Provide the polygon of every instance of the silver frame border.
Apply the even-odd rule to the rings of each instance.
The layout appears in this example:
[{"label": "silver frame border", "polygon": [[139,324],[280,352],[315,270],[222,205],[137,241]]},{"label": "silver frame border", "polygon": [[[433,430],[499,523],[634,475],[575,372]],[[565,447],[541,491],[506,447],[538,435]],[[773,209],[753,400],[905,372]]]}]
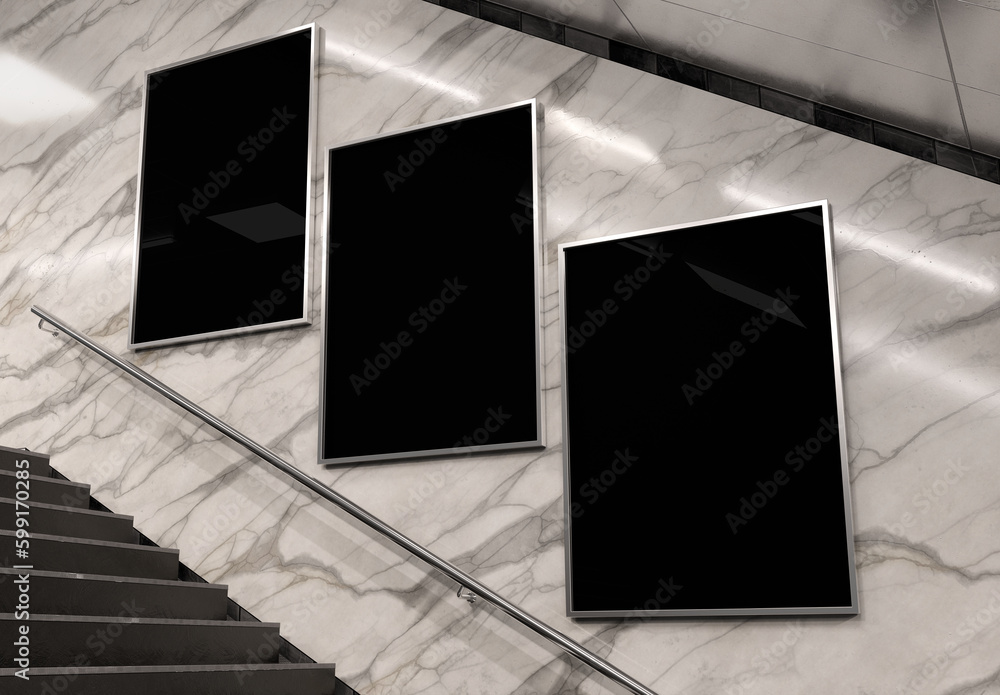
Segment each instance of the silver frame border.
[{"label": "silver frame border", "polygon": [[[315,179],[315,155],[317,143],[317,116],[318,82],[323,29],[313,22],[202,55],[146,70],[143,77],[143,101],[140,126],[139,167],[137,181],[134,241],[127,349],[135,351],[210,340],[227,337],[311,325],[312,294],[311,287],[311,262],[313,250]],[[150,75],[181,66],[191,64],[267,42],[304,30],[311,29],[310,82],[307,146],[306,219],[303,282],[304,292],[302,318],[137,343],[133,341],[136,310],[140,229],[148,100],[148,83]]]},{"label": "silver frame border", "polygon": [[[839,322],[839,293],[834,261],[832,221],[829,201],[824,199],[816,201],[631,232],[558,244],[559,305],[563,418],[564,544],[566,568],[566,615],[575,618],[614,618],[637,619],[682,617],[805,616],[859,615],[859,605],[848,455]],[[814,606],[767,608],[702,609],[668,609],[617,611],[576,611],[572,609],[572,518],[570,506],[570,444],[569,439],[565,296],[565,249],[574,247],[723,222],[750,218],[815,207],[822,207],[825,243],[826,267],[829,291],[830,317],[833,342],[835,382],[846,532],[847,557],[851,599],[851,606]]]},{"label": "silver frame border", "polygon": [[[541,366],[542,348],[540,289],[540,237],[541,199],[538,152],[540,123],[539,118],[540,110],[535,97],[509,104],[380,133],[331,146],[325,148],[324,173],[324,204],[322,268],[323,285],[321,293],[322,312],[319,425],[317,458],[321,465],[330,466],[354,463],[377,462],[434,457],[471,455],[481,452],[489,452],[545,448],[545,423]],[[531,133],[532,155],[532,186],[534,199],[533,220],[533,280],[534,284],[535,380],[536,427],[538,435],[535,440],[502,444],[485,445],[332,458],[323,458],[324,442],[324,424],[327,414],[326,393],[327,315],[327,292],[329,272],[329,245],[330,241],[329,216],[330,156],[332,151],[364,143],[503,111],[519,108],[530,104],[532,127]]]}]

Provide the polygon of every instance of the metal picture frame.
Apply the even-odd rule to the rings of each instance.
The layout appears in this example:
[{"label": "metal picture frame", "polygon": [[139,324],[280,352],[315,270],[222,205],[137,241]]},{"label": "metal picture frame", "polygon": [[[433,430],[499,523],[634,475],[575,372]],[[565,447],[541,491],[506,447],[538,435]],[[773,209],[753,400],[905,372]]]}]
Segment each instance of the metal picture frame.
[{"label": "metal picture frame", "polygon": [[[533,99],[359,139],[327,149],[321,395],[319,458],[322,464],[370,462],[543,447],[544,441],[540,362],[538,108]],[[414,220],[430,227],[430,233],[418,233]]]},{"label": "metal picture frame", "polygon": [[140,350],[310,324],[310,261],[312,244],[314,163],[318,64],[321,48],[321,29],[313,23],[145,72],[128,348]]},{"label": "metal picture frame", "polygon": [[831,217],[825,200],[559,245],[560,319],[563,338],[563,413],[567,587],[567,612],[571,617],[624,619],[858,614],[858,604]]}]

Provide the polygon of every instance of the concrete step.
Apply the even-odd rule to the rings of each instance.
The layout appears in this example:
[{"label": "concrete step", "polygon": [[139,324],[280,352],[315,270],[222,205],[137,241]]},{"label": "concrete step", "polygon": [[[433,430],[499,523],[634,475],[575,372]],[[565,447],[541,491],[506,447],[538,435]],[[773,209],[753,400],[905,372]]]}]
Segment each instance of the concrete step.
[{"label": "concrete step", "polygon": [[[48,457],[0,446],[0,536],[0,667],[0,692],[4,695],[177,695],[358,695],[335,676],[333,664],[286,663],[309,659],[279,638],[278,624],[228,620],[232,608],[224,586],[178,580],[178,551],[141,544],[131,518],[95,509],[104,507],[91,501],[89,486],[70,483],[48,465]],[[28,538],[17,539],[16,522],[18,493],[29,504]]]},{"label": "concrete step", "polygon": [[0,470],[0,498],[18,499],[17,492],[21,492],[20,500],[27,494],[31,503],[43,503],[75,508],[88,509],[90,504],[90,486],[54,478],[31,475],[27,480],[18,480],[16,472],[12,471]]},{"label": "concrete step", "polygon": [[0,530],[0,566],[12,568],[22,565],[31,565],[35,570],[129,577],[142,577],[152,579],[177,579],[179,567],[179,550],[150,546],[73,538],[31,533],[28,557],[17,557],[14,531]]},{"label": "concrete step", "polygon": [[133,526],[133,517],[86,509],[70,508],[32,501],[22,502],[12,499],[0,498],[0,530],[16,530],[17,516],[27,520],[26,529],[32,534],[43,534],[124,543],[138,543],[139,537]]},{"label": "concrete step", "polygon": [[0,470],[10,471],[27,470],[32,476],[51,477],[51,469],[49,463],[49,456],[26,451],[25,450],[0,446]]},{"label": "concrete step", "polygon": [[55,692],[76,695],[336,695],[354,692],[337,682],[333,665],[283,663],[259,665],[168,666],[29,668],[30,681],[14,676],[17,669],[9,668],[0,669],[0,691],[7,695],[50,695]]},{"label": "concrete step", "polygon": [[8,582],[26,583],[18,580],[28,574],[27,584],[30,588],[30,612],[34,614],[105,616],[136,615],[147,618],[192,619],[201,620],[225,620],[227,616],[227,587],[215,584],[94,575],[33,570],[28,571],[0,568],[0,613],[13,613],[20,593],[8,589]]},{"label": "concrete step", "polygon": [[[34,667],[56,667],[76,664],[89,666],[235,664],[279,663],[279,624],[254,622],[151,619],[133,616],[109,617],[43,615],[32,612],[28,620],[20,620],[17,614],[0,614],[0,664],[14,664],[21,645],[30,650],[30,664]],[[19,633],[26,626],[28,631],[26,635]]]}]

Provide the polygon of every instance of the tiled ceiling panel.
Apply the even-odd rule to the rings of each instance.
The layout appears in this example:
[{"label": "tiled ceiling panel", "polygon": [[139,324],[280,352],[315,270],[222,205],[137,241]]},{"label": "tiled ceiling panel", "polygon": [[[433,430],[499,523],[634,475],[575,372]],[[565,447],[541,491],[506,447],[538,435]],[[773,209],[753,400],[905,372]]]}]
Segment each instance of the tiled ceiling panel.
[{"label": "tiled ceiling panel", "polygon": [[[861,0],[719,0],[617,0],[617,4],[633,22],[639,33],[651,43],[663,36],[672,17],[674,7],[684,7],[722,18],[727,22],[738,22],[780,34],[944,79],[951,79],[934,3],[928,0]],[[698,31],[684,41],[698,42],[700,32],[708,30],[710,35],[717,28],[707,16]]]},{"label": "tiled ceiling panel", "polygon": [[[942,20],[955,73],[957,83],[1000,95],[1000,11],[953,0],[938,0],[941,8]],[[994,128],[997,123],[997,112],[993,111]]]},{"label": "tiled ceiling panel", "polygon": [[996,156],[1000,155],[1000,95],[960,85],[959,90],[969,129],[971,141],[971,149]]},{"label": "tiled ceiling panel", "polygon": [[[963,146],[968,147],[953,85],[950,81],[772,31],[737,22],[711,25],[718,17],[701,11],[653,0],[633,3],[627,11],[630,19],[641,31],[656,32],[649,42],[653,50],[760,84]],[[688,42],[701,34],[703,39],[695,51]],[[719,31],[715,34],[705,27],[707,23]],[[710,42],[701,32],[713,36]]]},{"label": "tiled ceiling panel", "polygon": [[615,2],[607,0],[511,0],[498,0],[498,4],[598,35],[635,46],[642,46],[642,40]]},{"label": "tiled ceiling panel", "polygon": [[986,154],[1000,155],[1000,138],[995,133],[1000,104],[1000,0],[679,0],[492,0],[500,4],[600,36],[665,55]]}]

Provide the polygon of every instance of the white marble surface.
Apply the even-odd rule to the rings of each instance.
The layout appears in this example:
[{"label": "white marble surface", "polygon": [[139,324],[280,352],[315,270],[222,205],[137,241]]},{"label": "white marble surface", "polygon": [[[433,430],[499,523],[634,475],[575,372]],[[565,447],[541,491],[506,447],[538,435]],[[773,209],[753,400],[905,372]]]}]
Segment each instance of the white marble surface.
[{"label": "white marble surface", "polygon": [[[284,634],[317,660],[334,661],[342,678],[363,693],[477,693],[622,692],[496,613],[454,598],[455,586],[250,461],[244,452],[59,338],[38,330],[28,307],[37,303],[122,354],[126,347],[143,71],[316,20],[327,34],[319,88],[318,150],[338,142],[533,97],[545,108],[542,134],[544,371],[548,447],[546,451],[327,469],[315,465],[320,329],[313,327],[129,355],[136,363],[195,401],[662,693],[1000,693],[1000,471],[995,463],[1000,397],[1000,195],[993,185],[413,0],[300,2],[0,2],[0,347],[0,443],[48,452],[67,476],[93,483],[98,497],[160,543],[180,547],[183,560],[211,581],[227,583],[236,599],[261,619],[281,621]],[[861,615],[851,619],[575,622],[564,617],[560,355],[555,249],[558,243],[824,198],[830,200],[834,217]],[[14,106],[32,69],[61,82],[30,102],[31,113]]]}]

